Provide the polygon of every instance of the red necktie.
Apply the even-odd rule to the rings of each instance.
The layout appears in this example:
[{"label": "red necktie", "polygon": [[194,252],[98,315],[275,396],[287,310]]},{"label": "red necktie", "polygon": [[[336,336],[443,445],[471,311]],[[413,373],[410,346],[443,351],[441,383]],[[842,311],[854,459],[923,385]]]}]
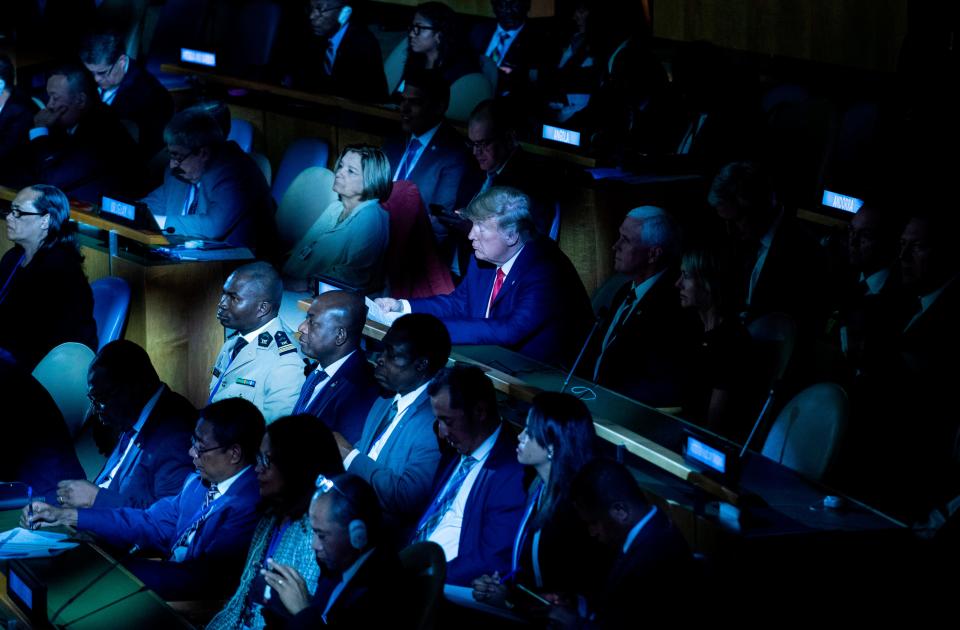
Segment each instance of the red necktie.
[{"label": "red necktie", "polygon": [[497,296],[502,287],[506,274],[501,267],[497,269],[496,276],[488,305],[488,317]]}]

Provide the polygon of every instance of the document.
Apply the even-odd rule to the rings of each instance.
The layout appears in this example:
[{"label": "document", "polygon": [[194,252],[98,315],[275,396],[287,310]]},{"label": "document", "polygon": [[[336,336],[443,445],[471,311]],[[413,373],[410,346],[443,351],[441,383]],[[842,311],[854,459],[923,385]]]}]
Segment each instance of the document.
[{"label": "document", "polygon": [[20,558],[50,557],[77,546],[77,542],[67,542],[68,534],[62,533],[39,531],[32,531],[19,527],[0,533],[0,560]]}]

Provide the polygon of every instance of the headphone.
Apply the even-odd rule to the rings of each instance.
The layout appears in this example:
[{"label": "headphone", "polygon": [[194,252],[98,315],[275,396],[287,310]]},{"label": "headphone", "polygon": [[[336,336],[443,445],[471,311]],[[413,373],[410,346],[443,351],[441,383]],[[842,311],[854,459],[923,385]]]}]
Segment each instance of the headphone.
[{"label": "headphone", "polygon": [[337,20],[338,24],[342,26],[348,21],[352,14],[352,7],[348,5],[344,5],[341,9],[338,15]]},{"label": "headphone", "polygon": [[367,528],[364,521],[359,519],[353,519],[348,526],[350,545],[357,550],[361,550],[367,547],[369,541],[368,539]]}]

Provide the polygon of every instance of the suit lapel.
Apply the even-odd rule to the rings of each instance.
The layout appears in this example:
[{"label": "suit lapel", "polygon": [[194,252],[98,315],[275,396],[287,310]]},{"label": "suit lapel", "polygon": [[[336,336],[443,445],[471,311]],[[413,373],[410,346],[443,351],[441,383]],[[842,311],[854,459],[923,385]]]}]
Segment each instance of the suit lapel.
[{"label": "suit lapel", "polygon": [[[512,293],[529,264],[538,245],[537,239],[534,239],[524,245],[523,249],[518,255],[498,294],[491,307],[491,313],[496,306],[508,295]],[[489,288],[492,290],[492,280]]]}]

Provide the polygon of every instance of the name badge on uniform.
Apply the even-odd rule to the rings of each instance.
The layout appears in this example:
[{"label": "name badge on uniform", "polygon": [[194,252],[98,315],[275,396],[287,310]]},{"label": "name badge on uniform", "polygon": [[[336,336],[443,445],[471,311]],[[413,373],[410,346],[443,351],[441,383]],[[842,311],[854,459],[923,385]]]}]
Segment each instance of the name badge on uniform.
[{"label": "name badge on uniform", "polygon": [[312,252],[312,244],[304,247],[298,252],[296,256],[301,260],[307,260],[311,256]]},{"label": "name badge on uniform", "polygon": [[240,378],[238,377],[234,382],[239,385],[244,385],[252,387],[255,387],[256,383],[255,380]]},{"label": "name badge on uniform", "polygon": [[221,372],[218,368],[214,366],[211,371],[212,375],[216,378],[220,376]]}]

